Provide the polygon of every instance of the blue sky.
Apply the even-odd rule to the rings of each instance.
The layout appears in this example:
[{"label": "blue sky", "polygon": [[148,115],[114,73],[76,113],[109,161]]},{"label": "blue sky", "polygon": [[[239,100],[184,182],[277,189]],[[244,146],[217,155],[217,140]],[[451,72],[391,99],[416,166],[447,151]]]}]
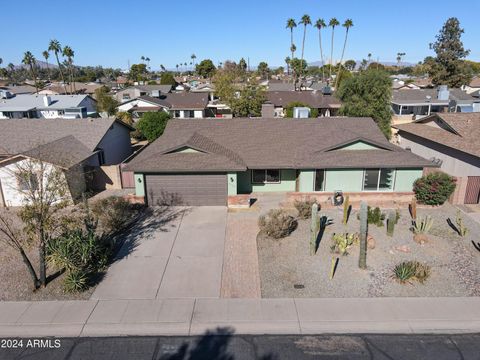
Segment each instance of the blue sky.
[{"label": "blue sky", "polygon": [[[99,65],[126,68],[128,61],[135,64],[143,54],[151,59],[151,68],[156,69],[161,64],[171,69],[179,62],[189,62],[191,53],[197,54],[197,61],[209,57],[216,63],[229,59],[238,61],[242,57],[249,58],[252,66],[265,59],[272,66],[284,65],[284,59],[289,53],[289,33],[285,28],[286,18],[293,17],[298,21],[305,12],[314,20],[321,16],[327,21],[334,16],[342,22],[347,18],[351,18],[355,24],[351,30],[345,58],[359,60],[371,53],[382,61],[395,61],[397,52],[406,52],[405,61],[416,62],[431,54],[428,45],[448,17],[457,16],[465,30],[464,45],[471,50],[470,60],[480,61],[480,27],[478,23],[480,1],[414,0],[393,1],[385,0],[345,0],[341,1],[309,0],[244,0],[240,1],[194,0],[157,1],[135,0],[47,0],[27,0],[23,1],[2,1],[2,35],[0,39],[0,57],[7,63],[19,64],[24,51],[30,50],[40,60],[41,52],[47,48],[49,40],[56,37],[62,45],[70,45],[75,50],[75,63],[82,65]],[[307,33],[305,58],[310,62],[319,60],[318,36],[315,28],[310,27]],[[334,57],[339,57],[344,34],[343,28],[337,28]],[[301,47],[302,28],[298,27],[295,31],[297,48]],[[330,29],[324,32],[324,39],[330,39]],[[324,51],[330,53],[329,41]]]}]

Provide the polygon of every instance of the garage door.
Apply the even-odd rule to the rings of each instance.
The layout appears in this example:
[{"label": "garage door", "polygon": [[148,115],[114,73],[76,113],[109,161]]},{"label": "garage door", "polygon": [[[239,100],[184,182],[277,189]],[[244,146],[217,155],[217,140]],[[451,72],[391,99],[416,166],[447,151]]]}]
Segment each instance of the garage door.
[{"label": "garage door", "polygon": [[164,174],[146,175],[145,179],[148,205],[156,205],[167,197],[172,197],[180,201],[182,205],[201,206],[215,206],[220,205],[225,206],[227,203],[227,177],[225,173],[205,173],[201,174]]}]

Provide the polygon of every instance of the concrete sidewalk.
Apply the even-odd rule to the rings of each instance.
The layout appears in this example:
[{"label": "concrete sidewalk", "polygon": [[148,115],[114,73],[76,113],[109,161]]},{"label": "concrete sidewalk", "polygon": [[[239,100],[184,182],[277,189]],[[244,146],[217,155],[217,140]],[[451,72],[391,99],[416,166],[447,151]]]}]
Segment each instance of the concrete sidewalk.
[{"label": "concrete sidewalk", "polygon": [[310,334],[333,333],[469,333],[480,332],[480,298],[373,298],[297,299],[184,299],[65,301],[39,302],[0,302],[0,337],[57,336],[62,337],[136,335],[195,335],[220,327],[229,327],[237,334]]}]

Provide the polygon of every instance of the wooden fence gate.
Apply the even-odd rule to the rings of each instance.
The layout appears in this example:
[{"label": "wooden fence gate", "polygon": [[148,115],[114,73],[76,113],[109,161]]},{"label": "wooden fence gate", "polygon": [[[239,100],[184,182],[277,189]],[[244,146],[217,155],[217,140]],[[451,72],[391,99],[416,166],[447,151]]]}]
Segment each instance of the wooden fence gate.
[{"label": "wooden fence gate", "polygon": [[464,203],[467,204],[477,204],[479,203],[480,191],[480,176],[469,176],[468,179],[466,191],[465,195],[465,199]]},{"label": "wooden fence gate", "polygon": [[122,188],[134,188],[135,186],[134,177],[134,173],[131,171],[125,171],[124,168],[127,165],[125,164],[120,164],[121,177],[122,183]]}]

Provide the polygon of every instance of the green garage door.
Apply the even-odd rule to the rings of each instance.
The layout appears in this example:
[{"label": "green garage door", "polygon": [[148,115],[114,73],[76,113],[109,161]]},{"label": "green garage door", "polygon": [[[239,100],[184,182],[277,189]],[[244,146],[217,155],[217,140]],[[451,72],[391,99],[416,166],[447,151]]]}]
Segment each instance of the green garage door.
[{"label": "green garage door", "polygon": [[145,176],[145,184],[147,200],[150,206],[158,205],[165,197],[173,196],[181,201],[181,204],[193,206],[227,206],[227,178],[226,173],[197,173],[195,174],[151,174]]}]

